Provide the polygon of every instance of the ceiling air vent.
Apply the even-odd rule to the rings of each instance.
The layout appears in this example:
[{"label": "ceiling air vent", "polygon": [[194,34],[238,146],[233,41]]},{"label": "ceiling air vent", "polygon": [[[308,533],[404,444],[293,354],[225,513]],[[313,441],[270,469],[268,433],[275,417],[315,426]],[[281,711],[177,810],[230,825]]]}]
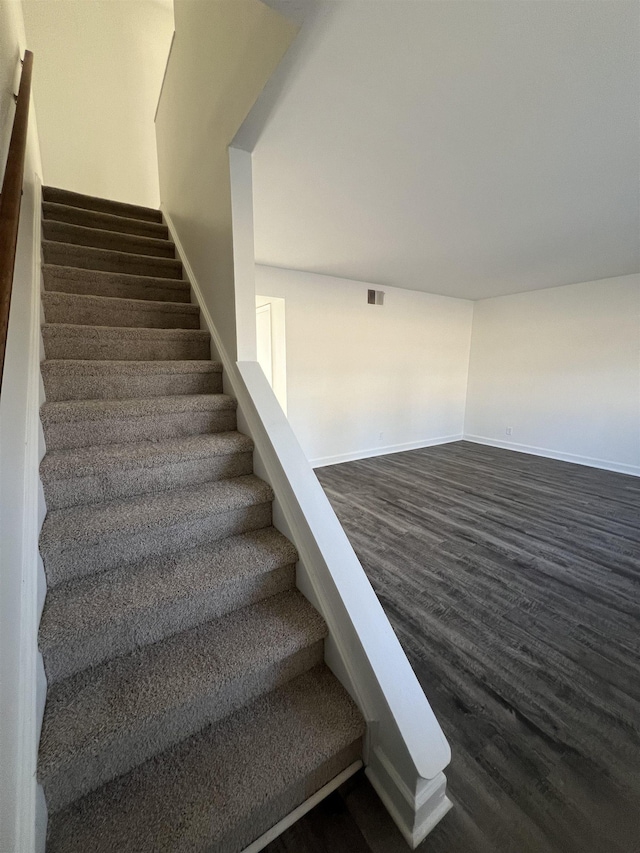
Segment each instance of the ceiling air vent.
[{"label": "ceiling air vent", "polygon": [[373,305],[384,305],[384,292],[371,289],[369,289],[368,294],[367,303]]}]

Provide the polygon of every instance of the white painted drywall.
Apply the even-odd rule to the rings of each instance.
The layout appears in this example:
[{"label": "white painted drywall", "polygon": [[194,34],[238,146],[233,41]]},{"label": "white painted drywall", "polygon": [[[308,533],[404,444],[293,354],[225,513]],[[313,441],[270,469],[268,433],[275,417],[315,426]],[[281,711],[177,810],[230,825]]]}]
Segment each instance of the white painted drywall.
[{"label": "white painted drywall", "polygon": [[156,0],[90,0],[25,0],[23,5],[29,46],[34,52],[34,92],[37,104],[45,183],[93,195],[155,207],[159,205],[159,192],[154,117],[173,30],[172,2]]},{"label": "white painted drywall", "polygon": [[472,314],[472,302],[396,288],[385,288],[384,306],[367,305],[367,283],[256,265],[256,290],[263,295],[284,298],[286,307],[287,395],[289,420],[308,458],[317,466],[461,438],[463,428]]},{"label": "white painted drywall", "polygon": [[640,272],[640,189],[638,179],[640,140],[640,5],[637,0],[609,2],[509,0],[438,2],[328,0],[315,4],[293,48],[269,85],[278,97],[266,126],[253,136],[256,254],[258,263],[474,299]]},{"label": "white painted drywall", "polygon": [[[45,513],[37,469],[45,447],[38,435],[41,383],[39,374],[40,336],[39,176],[41,168],[35,112],[31,104],[21,212],[0,407],[0,768],[0,851],[43,851],[46,813],[42,798],[36,799],[36,766],[37,746],[44,696],[43,678],[38,678],[37,630],[44,589],[42,567],[38,552],[38,534]],[[12,92],[16,91],[20,73],[19,59],[27,46],[20,2],[0,2],[0,176],[3,176],[8,143],[14,117]]]},{"label": "white painted drywall", "polygon": [[[215,321],[228,352],[236,359],[237,349],[229,154],[228,147],[243,120],[295,35],[295,26],[257,0],[218,0],[211,2],[175,1],[175,36],[156,118],[156,129],[162,205],[172,220],[194,273],[201,285],[205,302]],[[255,324],[254,294],[249,292],[243,305]],[[255,334],[251,345],[255,356]]]},{"label": "white painted drywall", "polygon": [[475,302],[465,429],[470,438],[535,453],[640,474],[640,274],[620,277]]}]

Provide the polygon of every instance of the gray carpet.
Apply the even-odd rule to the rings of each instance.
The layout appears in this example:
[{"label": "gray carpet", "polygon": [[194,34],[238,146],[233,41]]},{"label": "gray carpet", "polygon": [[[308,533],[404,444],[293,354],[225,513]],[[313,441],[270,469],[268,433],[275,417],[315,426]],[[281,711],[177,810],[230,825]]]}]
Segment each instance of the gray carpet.
[{"label": "gray carpet", "polygon": [[46,323],[41,327],[47,359],[152,360],[197,360],[210,358],[210,337],[206,331],[194,329],[137,328],[52,323]]},{"label": "gray carpet", "polygon": [[43,304],[46,315],[50,323],[109,326],[163,328],[199,329],[199,309],[194,305],[183,303],[178,304],[162,301],[146,301],[135,299],[114,298],[107,300],[101,296],[95,296],[61,293],[46,293],[43,297]]},{"label": "gray carpet", "polygon": [[48,510],[39,542],[49,586],[38,638],[49,684],[38,766],[49,809],[48,851],[174,852],[181,851],[239,851],[361,755],[364,722],[357,708],[323,663],[324,621],[295,588],[296,549],[271,526],[272,488],[254,476],[252,440],[236,431],[236,401],[223,393],[221,365],[211,362],[209,334],[199,329],[200,318],[159,212],[45,187],[43,207],[45,388],[47,399],[40,412],[47,448],[40,470]]},{"label": "gray carpet", "polygon": [[252,442],[248,437],[236,432],[197,435],[157,442],[107,445],[51,451],[43,461],[41,468],[41,478],[46,489],[48,510],[62,509],[81,504],[90,504],[212,481],[241,476],[252,472]]},{"label": "gray carpet", "polygon": [[74,400],[112,399],[148,397],[222,393],[222,364],[205,360],[153,361],[130,361],[67,359],[43,360],[41,368],[47,400],[51,402]]},{"label": "gray carpet", "polygon": [[100,248],[96,248],[48,240],[42,242],[43,257],[46,264],[58,264],[64,266],[73,266],[78,268],[93,269],[128,274],[170,278],[180,278],[182,271],[180,261],[165,257],[159,257]]},{"label": "gray carpet", "polygon": [[96,248],[109,249],[125,253],[149,255],[155,257],[175,258],[175,245],[166,238],[158,238],[128,233],[116,232],[46,219],[43,223],[43,233],[45,240]]},{"label": "gray carpet", "polygon": [[114,232],[128,233],[159,238],[168,238],[168,231],[167,226],[160,222],[149,221],[82,208],[74,207],[72,203],[61,203],[44,201],[42,206],[44,219],[62,223],[67,223]]},{"label": "gray carpet", "polygon": [[125,274],[100,270],[87,270],[52,264],[43,264],[43,274],[45,289],[49,292],[61,292],[125,298],[183,303],[190,303],[190,286],[187,281],[154,276]]},{"label": "gray carpet", "polygon": [[107,400],[75,400],[46,403],[42,406],[41,417],[49,449],[56,449],[148,440],[156,441],[167,438],[236,429],[236,411],[235,400],[223,394],[203,394],[196,395],[157,396],[142,398]]}]

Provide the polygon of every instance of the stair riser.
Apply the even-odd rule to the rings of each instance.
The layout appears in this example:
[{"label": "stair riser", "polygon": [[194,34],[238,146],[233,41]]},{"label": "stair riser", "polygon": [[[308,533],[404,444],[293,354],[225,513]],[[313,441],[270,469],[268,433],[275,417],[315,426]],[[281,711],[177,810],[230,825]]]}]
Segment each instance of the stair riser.
[{"label": "stair riser", "polygon": [[111,471],[97,475],[52,481],[44,484],[46,504],[49,511],[84,504],[92,504],[145,494],[154,494],[171,489],[221,480],[252,473],[253,465],[251,452],[212,456],[183,462],[156,466],[152,468],[134,468]]},{"label": "stair riser", "polygon": [[146,255],[165,258],[175,258],[175,248],[173,244],[166,240],[112,232],[52,221],[44,220],[43,225],[43,239],[57,242],[139,255]]},{"label": "stair riser", "polygon": [[61,421],[48,421],[43,418],[43,427],[47,449],[51,450],[145,441],[157,441],[163,439],[218,432],[231,431],[236,429],[236,412],[230,409],[218,411],[191,411],[172,414],[153,415],[127,418],[103,418],[99,420]]},{"label": "stair riser", "polygon": [[43,376],[46,398],[50,402],[73,400],[98,400],[140,398],[164,396],[222,393],[222,377],[220,373],[197,373],[131,376],[116,376],[112,375],[100,376],[47,376],[43,370]]},{"label": "stair riser", "polygon": [[53,266],[43,267],[44,286],[46,291],[95,296],[186,303],[190,302],[189,285],[173,283],[168,279],[145,277],[128,277],[88,270],[76,270]]},{"label": "stair riser", "polygon": [[50,359],[75,359],[140,361],[153,360],[210,360],[210,343],[206,337],[195,339],[150,339],[142,338],[135,340],[129,337],[121,339],[116,338],[86,337],[75,336],[67,338],[60,334],[49,336],[45,330],[43,334],[46,357]]},{"label": "stair riser", "polygon": [[[283,818],[290,814],[314,793],[334,779],[344,770],[355,762],[361,760],[363,755],[363,738],[359,738],[324,762],[305,778],[300,780],[283,794],[270,798],[239,818],[237,825],[229,832],[216,837],[215,846],[207,848],[213,853],[236,853],[245,849],[252,842],[272,828],[274,824],[274,814],[279,814]],[[108,850],[98,847],[92,853],[107,853]],[[62,849],[54,847],[51,853],[63,853]],[[64,851],[64,853],[76,853],[76,851]]]},{"label": "stair riser", "polygon": [[77,246],[47,241],[43,243],[43,256],[46,264],[55,264],[85,269],[154,277],[177,279],[182,279],[182,266],[180,261],[134,254],[119,253],[108,250]]},{"label": "stair riser", "polygon": [[92,756],[92,762],[83,761],[50,778],[43,780],[49,813],[53,813],[106,782],[122,774],[213,722],[220,720],[259,696],[279,687],[323,661],[323,640],[261,671],[249,673],[238,682],[227,685],[225,690],[203,694],[175,711],[150,720],[141,719],[139,728],[122,732],[118,741],[109,744],[100,752]]},{"label": "stair riser", "polygon": [[166,225],[158,223],[120,217],[94,211],[52,203],[43,202],[43,214],[45,221],[52,221],[115,232],[131,234],[159,239],[168,239],[168,229]]},{"label": "stair riser", "polygon": [[71,542],[61,545],[46,545],[41,548],[48,585],[51,587],[67,581],[124,565],[134,563],[151,556],[174,553],[217,541],[226,537],[271,526],[271,502],[265,502],[204,517],[180,521],[162,526],[151,526],[143,531],[133,534],[126,533],[101,537],[91,544],[74,547]]},{"label": "stair riser", "polygon": [[97,300],[90,300],[88,304],[82,299],[59,299],[57,294],[50,294],[55,298],[49,298],[46,293],[43,299],[45,318],[47,322],[86,325],[121,327],[200,329],[199,314],[188,309],[166,310],[150,308],[144,304],[123,306],[110,304],[105,300],[106,304],[97,304]]},{"label": "stair riser", "polygon": [[93,210],[123,217],[155,222],[161,222],[162,218],[160,211],[135,205],[94,197],[52,187],[43,187],[43,198],[45,202],[51,202],[89,210]]},{"label": "stair riser", "polygon": [[179,632],[190,629],[231,612],[254,604],[290,589],[295,585],[295,565],[287,565],[266,573],[237,580],[223,588],[219,586],[212,591],[201,592],[196,599],[190,599],[186,605],[181,599],[171,598],[162,602],[150,602],[148,610],[136,610],[134,614],[125,614],[121,621],[110,623],[108,630],[87,632],[78,645],[71,645],[66,638],[59,646],[49,645],[44,653],[45,670],[49,686],[89,667],[98,665],[113,658],[135,651],[138,647],[156,643]]}]

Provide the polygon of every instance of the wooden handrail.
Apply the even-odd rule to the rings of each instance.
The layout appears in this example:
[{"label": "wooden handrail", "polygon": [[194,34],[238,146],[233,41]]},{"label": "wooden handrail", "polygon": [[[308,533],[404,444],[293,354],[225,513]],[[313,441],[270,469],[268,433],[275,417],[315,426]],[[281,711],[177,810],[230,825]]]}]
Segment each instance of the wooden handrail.
[{"label": "wooden handrail", "polygon": [[0,389],[1,391],[6,346],[18,231],[25,161],[29,107],[33,60],[33,53],[26,49],[24,58],[18,95],[0,200]]}]

